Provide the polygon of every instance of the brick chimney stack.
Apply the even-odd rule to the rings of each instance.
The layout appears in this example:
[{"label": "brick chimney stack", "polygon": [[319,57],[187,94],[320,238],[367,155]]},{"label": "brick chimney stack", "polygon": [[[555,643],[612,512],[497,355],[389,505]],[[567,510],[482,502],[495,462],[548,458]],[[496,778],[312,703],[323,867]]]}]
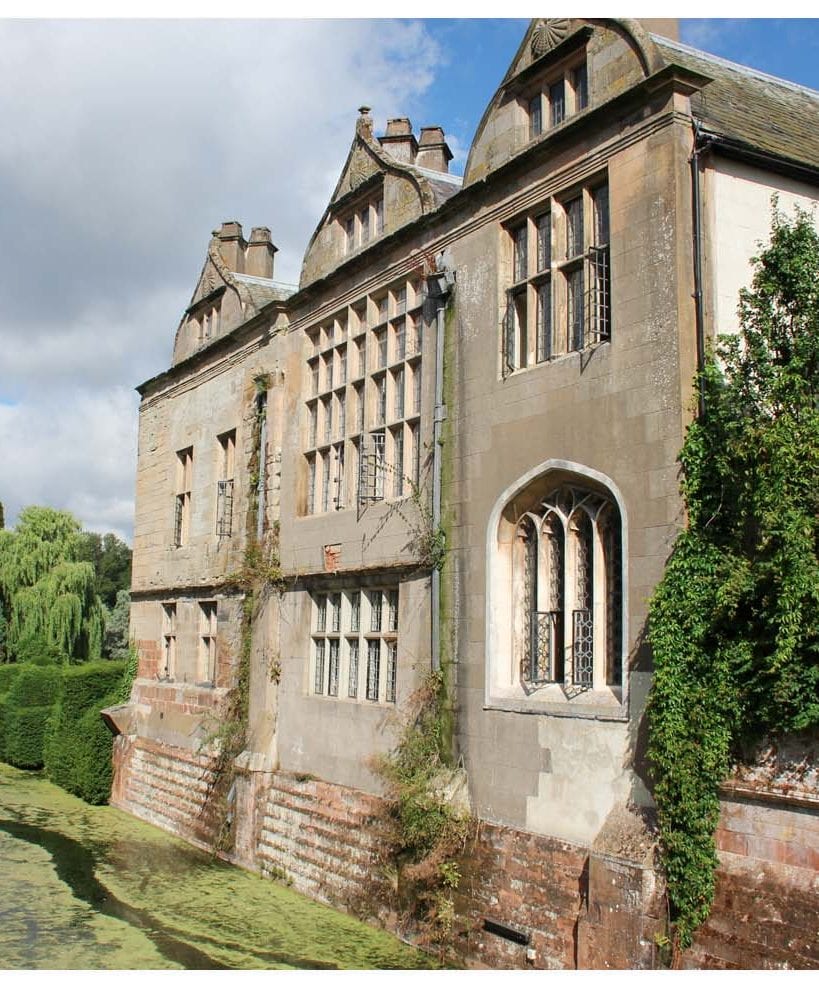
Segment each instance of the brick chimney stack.
[{"label": "brick chimney stack", "polygon": [[413,134],[411,121],[408,117],[388,119],[386,134],[379,139],[382,146],[394,159],[409,164],[415,164],[418,150],[418,144]]},{"label": "brick chimney stack", "polygon": [[419,147],[415,162],[417,166],[444,173],[448,173],[449,161],[454,157],[446,142],[443,129],[438,126],[421,127]]},{"label": "brick chimney stack", "polygon": [[219,229],[213,231],[213,236],[219,240],[219,252],[225,264],[230,271],[241,272],[244,259],[244,253],[247,246],[243,236],[241,223],[235,221],[224,221]]},{"label": "brick chimney stack", "polygon": [[266,227],[253,227],[245,253],[245,274],[272,279],[274,270],[274,258],[277,248],[272,244],[270,230]]}]

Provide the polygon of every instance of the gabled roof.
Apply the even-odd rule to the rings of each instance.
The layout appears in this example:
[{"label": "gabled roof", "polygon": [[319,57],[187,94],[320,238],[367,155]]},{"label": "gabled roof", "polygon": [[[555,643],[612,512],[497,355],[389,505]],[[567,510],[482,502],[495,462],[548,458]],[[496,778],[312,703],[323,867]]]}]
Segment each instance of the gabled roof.
[{"label": "gabled roof", "polygon": [[[300,284],[301,288],[329,272],[346,259],[332,258],[320,248],[320,236],[329,223],[341,212],[349,208],[368,188],[388,179],[405,181],[412,188],[417,199],[413,209],[404,209],[396,226],[403,226],[421,215],[434,211],[461,189],[462,177],[416,165],[393,156],[373,134],[373,124],[368,107],[362,107],[349,153],[328,204],[308,244],[303,258]],[[391,233],[397,228],[391,221],[389,200],[387,200],[384,233]],[[370,239],[367,249],[375,242]]]},{"label": "gabled roof", "polygon": [[665,60],[706,75],[713,80],[691,96],[692,115],[701,122],[705,130],[736,144],[813,168],[819,168],[819,92],[797,85],[658,36],[651,36]]}]

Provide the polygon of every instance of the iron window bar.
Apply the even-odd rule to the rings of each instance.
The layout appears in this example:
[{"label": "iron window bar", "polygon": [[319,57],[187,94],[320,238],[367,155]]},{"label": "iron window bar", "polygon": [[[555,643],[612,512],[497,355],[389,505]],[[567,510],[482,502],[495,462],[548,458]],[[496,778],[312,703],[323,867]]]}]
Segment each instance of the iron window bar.
[{"label": "iron window bar", "polygon": [[540,684],[553,683],[557,680],[558,658],[562,638],[560,632],[562,614],[559,609],[549,611],[535,611],[531,613],[531,640],[529,657],[524,659],[524,680],[531,684]]},{"label": "iron window bar", "polygon": [[216,534],[218,538],[230,537],[232,530],[233,497],[234,489],[234,479],[229,479],[217,481],[217,519]]},{"label": "iron window bar", "polygon": [[588,285],[589,303],[589,320],[590,342],[595,343],[610,340],[611,334],[611,297],[610,252],[609,244],[601,246],[591,246],[588,253],[589,275]]},{"label": "iron window bar", "polygon": [[593,683],[593,672],[594,668],[593,653],[593,618],[591,609],[577,609],[572,612],[573,625],[572,634],[573,656],[573,684],[585,687],[591,687]]}]

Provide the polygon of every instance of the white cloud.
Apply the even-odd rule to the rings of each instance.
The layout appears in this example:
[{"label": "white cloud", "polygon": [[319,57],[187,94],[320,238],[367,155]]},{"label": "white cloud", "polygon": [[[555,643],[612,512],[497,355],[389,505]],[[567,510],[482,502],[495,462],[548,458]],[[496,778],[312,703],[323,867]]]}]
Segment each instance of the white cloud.
[{"label": "white cloud", "polygon": [[7,525],[11,525],[20,509],[29,504],[42,504],[70,511],[77,516],[86,528],[103,532],[113,531],[122,538],[129,539],[133,520],[133,497],[136,451],[136,394],[125,388],[113,387],[86,394],[78,390],[44,390],[37,396],[12,405],[0,405],[0,449],[5,470],[0,485],[0,498],[4,503]]},{"label": "white cloud", "polygon": [[213,228],[227,218],[270,227],[278,248],[276,278],[296,283],[304,249],[336,181],[353,136],[358,106],[372,105],[378,129],[388,116],[409,115],[432,83],[442,55],[421,23],[382,21],[0,21],[5,76],[16,84],[0,88],[4,135],[0,147],[0,245],[5,291],[0,298],[0,461],[3,465],[0,492],[9,525],[22,505],[41,503],[72,509],[88,527],[131,535],[137,399],[132,386],[167,367],[177,322],[190,297]]}]

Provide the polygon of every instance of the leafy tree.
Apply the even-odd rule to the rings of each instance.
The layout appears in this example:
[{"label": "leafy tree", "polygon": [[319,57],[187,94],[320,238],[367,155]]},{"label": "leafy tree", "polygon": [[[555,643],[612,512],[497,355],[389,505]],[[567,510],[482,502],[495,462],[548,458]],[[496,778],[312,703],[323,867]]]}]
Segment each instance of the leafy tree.
[{"label": "leafy tree", "polygon": [[105,631],[103,641],[103,655],[111,659],[126,659],[129,655],[129,633],[130,595],[128,591],[123,589],[117,592],[116,603],[113,609],[105,608]]},{"label": "leafy tree", "polygon": [[720,338],[716,356],[709,359],[700,377],[706,411],[690,425],[680,457],[688,525],[679,538],[649,611],[649,634],[655,661],[655,680],[650,704],[649,756],[653,766],[661,841],[677,949],[686,947],[711,910],[717,860],[713,838],[719,815],[718,789],[740,749],[766,735],[799,731],[819,726],[819,238],[811,217],[800,210],[791,222],[775,210],[770,244],[756,259],[752,287],[740,295],[741,335]]},{"label": "leafy tree", "polygon": [[128,546],[113,533],[108,533],[103,536],[94,532],[82,532],[79,538],[77,559],[87,561],[94,566],[96,578],[96,592],[109,609],[115,608],[119,591],[130,589],[132,552]]},{"label": "leafy tree", "polygon": [[101,602],[95,592],[94,570],[91,564],[77,559],[80,524],[69,513],[42,507],[29,507],[21,511],[16,529],[0,531],[0,603],[7,620],[6,639],[7,658],[19,659],[19,652],[30,653],[33,641],[41,640],[51,652],[56,651],[75,660],[99,658],[104,622]]}]

